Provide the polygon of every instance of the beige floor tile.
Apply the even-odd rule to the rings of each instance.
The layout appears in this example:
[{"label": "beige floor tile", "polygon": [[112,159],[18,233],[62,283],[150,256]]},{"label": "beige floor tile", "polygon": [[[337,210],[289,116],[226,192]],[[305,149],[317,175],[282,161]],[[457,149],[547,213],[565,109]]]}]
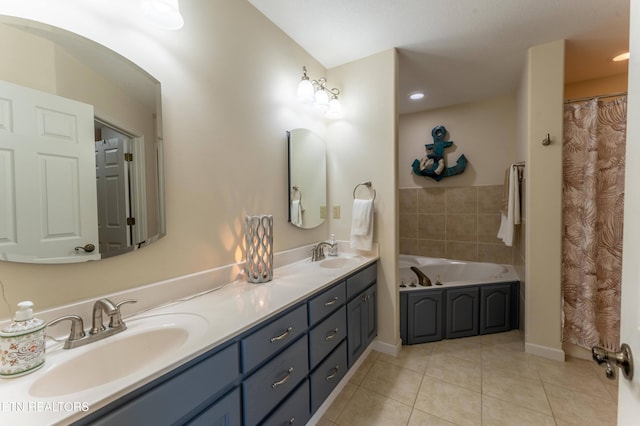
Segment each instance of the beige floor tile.
[{"label": "beige floor tile", "polygon": [[616,426],[617,404],[605,398],[599,398],[588,395],[582,392],[581,388],[571,389],[545,383],[544,385],[551,407],[554,416],[557,420],[572,424],[584,426],[589,425],[607,425]]},{"label": "beige floor tile", "polygon": [[414,408],[447,420],[459,425],[481,425],[481,394],[459,386],[435,379],[427,380],[426,376],[423,381],[415,403]]},{"label": "beige floor tile", "polygon": [[482,343],[483,347],[501,344],[512,344],[516,347],[524,347],[523,340],[518,329],[502,333],[496,333],[484,335],[482,337]]},{"label": "beige floor tile", "polygon": [[421,384],[422,377],[414,371],[394,365],[378,359],[370,369],[363,381],[361,386],[375,392],[394,399],[411,407],[414,402]]},{"label": "beige floor tile", "polygon": [[433,350],[433,346],[427,345],[407,345],[402,346],[401,350],[397,357],[382,353],[380,354],[378,359],[404,368],[410,369],[421,374],[424,374],[429,357]]},{"label": "beige floor tile", "polygon": [[411,408],[393,399],[385,397],[381,395],[364,388],[359,387],[340,415],[336,422],[340,426],[403,426],[407,424],[409,420],[411,412]]},{"label": "beige floor tile", "polygon": [[413,409],[408,425],[409,426],[456,426],[455,424],[441,418],[432,415],[417,409]]},{"label": "beige floor tile", "polygon": [[344,408],[355,392],[359,386],[349,383],[347,383],[340,393],[333,402],[324,414],[322,418],[335,422]]},{"label": "beige floor tile", "polygon": [[425,380],[432,378],[438,379],[443,381],[463,387],[476,392],[481,392],[481,382],[482,378],[481,369],[477,363],[473,361],[469,361],[465,359],[452,357],[448,354],[433,354],[430,358],[425,371]]},{"label": "beige floor tile", "polygon": [[371,351],[364,361],[355,373],[351,378],[349,382],[353,384],[360,385],[371,367],[379,357],[380,353],[376,351]]},{"label": "beige floor tile", "polygon": [[[565,363],[549,360],[540,359],[536,361],[538,372],[543,383],[559,386],[570,389],[579,389],[582,393],[601,398],[603,395],[601,382],[595,371],[591,367],[586,360],[578,360],[574,358],[569,358]],[[607,391],[606,395],[609,402],[613,400]]]},{"label": "beige floor tile", "polygon": [[521,352],[503,351],[496,347],[492,347],[488,349],[483,348],[483,355],[482,368],[490,370],[502,370],[507,371],[513,376],[539,380],[538,368],[536,364],[532,359],[532,355]]},{"label": "beige floor tile", "polygon": [[444,340],[434,343],[432,356],[439,355],[445,355],[474,362],[479,366],[482,361],[482,336],[474,336],[465,338],[458,339]]},{"label": "beige floor tile", "polygon": [[542,382],[538,379],[531,379],[517,376],[512,374],[510,370],[495,370],[483,369],[482,374],[482,394],[502,400],[516,405],[521,407],[530,409],[546,415],[551,416],[552,414]]},{"label": "beige floor tile", "polygon": [[335,423],[331,421],[326,419],[327,418],[322,417],[319,421],[314,424],[314,426],[333,426],[337,425]]},{"label": "beige floor tile", "polygon": [[482,400],[482,424],[494,426],[555,426],[555,422],[552,416],[543,414],[536,411],[530,410],[518,405],[512,404],[489,396],[483,395]]}]

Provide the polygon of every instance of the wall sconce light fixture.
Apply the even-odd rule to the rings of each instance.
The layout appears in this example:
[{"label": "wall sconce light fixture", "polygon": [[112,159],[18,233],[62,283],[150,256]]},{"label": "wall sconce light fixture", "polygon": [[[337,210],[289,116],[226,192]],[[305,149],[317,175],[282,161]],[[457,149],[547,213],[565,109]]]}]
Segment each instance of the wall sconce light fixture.
[{"label": "wall sconce light fixture", "polygon": [[142,12],[147,19],[163,29],[172,30],[176,30],[182,28],[184,21],[179,9],[178,0],[140,0],[139,2]]},{"label": "wall sconce light fixture", "polygon": [[324,111],[327,118],[340,118],[342,115],[342,108],[338,97],[340,90],[336,88],[329,88],[326,86],[327,82],[326,78],[322,77],[317,80],[310,80],[307,74],[306,66],[303,66],[303,75],[297,89],[297,96],[302,103],[314,104]]}]

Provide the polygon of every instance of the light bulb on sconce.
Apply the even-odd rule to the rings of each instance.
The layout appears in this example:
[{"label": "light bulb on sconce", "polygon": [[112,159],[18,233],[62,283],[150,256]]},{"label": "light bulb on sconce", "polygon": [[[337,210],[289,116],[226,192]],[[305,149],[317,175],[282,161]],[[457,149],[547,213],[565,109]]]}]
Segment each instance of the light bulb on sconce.
[{"label": "light bulb on sconce", "polygon": [[184,21],[179,9],[178,0],[139,0],[140,8],[143,14],[148,20],[161,28],[169,30],[176,30],[182,28]]},{"label": "light bulb on sconce", "polygon": [[340,118],[342,115],[342,108],[338,97],[340,90],[336,88],[330,89],[326,87],[327,82],[326,78],[322,77],[317,80],[310,80],[307,74],[306,66],[303,66],[303,75],[297,89],[298,99],[303,103],[314,104],[324,111],[327,118]]}]

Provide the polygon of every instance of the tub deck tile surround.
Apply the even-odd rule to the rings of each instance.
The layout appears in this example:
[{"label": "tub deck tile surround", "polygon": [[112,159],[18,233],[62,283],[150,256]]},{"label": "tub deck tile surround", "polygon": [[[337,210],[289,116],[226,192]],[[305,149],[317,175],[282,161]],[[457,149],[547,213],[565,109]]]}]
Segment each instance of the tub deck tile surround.
[{"label": "tub deck tile surround", "polygon": [[512,263],[514,254],[512,247],[507,247],[496,237],[499,228],[502,193],[503,185],[489,185],[487,186],[403,188],[399,190],[400,242],[400,253],[432,257],[444,257],[463,260],[502,263]]}]

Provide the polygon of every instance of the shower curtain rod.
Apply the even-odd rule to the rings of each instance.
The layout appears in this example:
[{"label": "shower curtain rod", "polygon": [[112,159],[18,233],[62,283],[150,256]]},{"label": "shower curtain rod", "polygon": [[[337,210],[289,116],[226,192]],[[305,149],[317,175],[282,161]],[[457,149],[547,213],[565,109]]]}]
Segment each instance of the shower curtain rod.
[{"label": "shower curtain rod", "polygon": [[595,99],[604,98],[608,98],[622,96],[628,95],[626,91],[623,92],[618,92],[606,94],[587,97],[572,99],[570,99],[564,102],[565,104]]}]

